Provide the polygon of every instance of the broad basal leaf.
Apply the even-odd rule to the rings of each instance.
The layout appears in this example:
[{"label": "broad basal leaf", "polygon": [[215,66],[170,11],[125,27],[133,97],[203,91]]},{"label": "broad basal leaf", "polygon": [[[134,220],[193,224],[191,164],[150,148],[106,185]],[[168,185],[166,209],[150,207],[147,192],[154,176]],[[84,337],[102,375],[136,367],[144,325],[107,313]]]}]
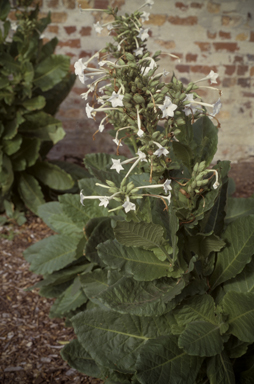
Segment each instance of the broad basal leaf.
[{"label": "broad basal leaf", "polygon": [[11,156],[12,164],[13,162],[13,167],[15,171],[20,171],[25,170],[25,169],[34,165],[39,156],[39,152],[40,146],[41,143],[39,139],[26,137],[23,136],[22,141],[22,143],[18,151]]},{"label": "broad basal leaf", "polygon": [[236,277],[228,281],[223,285],[224,291],[229,292],[227,291],[232,291],[244,293],[244,292],[249,293],[254,293],[254,259],[252,259],[252,261],[246,265],[241,273],[236,276]]},{"label": "broad basal leaf", "polygon": [[254,214],[254,199],[253,197],[247,198],[235,198],[231,197],[228,199],[227,208],[227,212],[225,220],[228,224],[229,223],[235,220],[240,217],[247,216]]},{"label": "broad basal leaf", "polygon": [[195,383],[195,380],[203,360],[202,358],[194,356],[190,356],[177,346],[177,337],[170,335],[172,336],[164,336],[154,340],[148,340],[142,348],[138,357],[136,366],[138,379],[141,384],[167,384],[171,383],[184,384],[191,384]]},{"label": "broad basal leaf", "polygon": [[38,182],[37,181],[34,177],[24,172],[23,171],[20,175],[18,183],[18,187],[21,197],[25,204],[32,212],[37,213],[38,208],[40,205],[45,203],[45,201]]},{"label": "broad basal leaf", "polygon": [[18,134],[14,137],[15,138],[8,140],[4,140],[4,138],[2,142],[3,148],[3,152],[10,156],[11,155],[18,151],[19,147],[20,148],[22,141],[22,136]]},{"label": "broad basal leaf", "polygon": [[250,216],[237,219],[229,225],[223,235],[223,238],[229,245],[217,254],[217,260],[214,271],[211,277],[210,284],[213,289],[221,283],[234,277],[242,271],[246,264],[250,262],[251,257],[254,252],[254,216]]},{"label": "broad basal leaf", "polygon": [[52,54],[52,55],[48,57],[37,65],[35,69],[34,84],[38,87],[43,91],[46,91],[51,88],[62,80],[66,75],[69,70],[70,61],[68,57],[63,55],[56,55]]},{"label": "broad basal leaf", "polygon": [[234,373],[232,364],[228,356],[225,351],[222,351],[221,353],[215,356],[208,359],[207,366],[207,375],[211,384],[235,384],[235,375]]},{"label": "broad basal leaf", "polygon": [[80,343],[97,362],[105,367],[127,373],[135,373],[135,366],[140,347],[150,339],[155,338],[160,335],[166,335],[170,333],[170,329],[166,317],[156,317],[142,318],[128,314],[124,315],[111,311],[100,308],[94,308],[78,314],[71,319],[76,334]]},{"label": "broad basal leaf", "polygon": [[32,174],[44,184],[55,190],[67,190],[73,187],[74,183],[72,177],[63,170],[57,166],[45,161],[44,162],[40,161],[37,161],[37,162],[30,171]]},{"label": "broad basal leaf", "polygon": [[22,104],[23,107],[29,111],[32,111],[41,109],[45,106],[46,102],[44,97],[42,96],[38,96],[33,98],[25,100]]},{"label": "broad basal leaf", "polygon": [[239,339],[246,342],[254,342],[254,293],[240,293],[231,291],[227,292],[223,299],[222,304],[224,313],[228,316],[229,332],[230,332]]},{"label": "broad basal leaf", "polygon": [[[167,261],[161,261],[157,258],[153,252],[139,248],[127,246],[120,244],[115,240],[109,240],[102,244],[97,247],[99,255],[103,262],[111,268],[121,270],[130,275],[133,275],[134,280],[143,281],[152,281],[162,277],[167,276],[172,269],[172,265]],[[135,239],[134,242],[135,245]]]}]

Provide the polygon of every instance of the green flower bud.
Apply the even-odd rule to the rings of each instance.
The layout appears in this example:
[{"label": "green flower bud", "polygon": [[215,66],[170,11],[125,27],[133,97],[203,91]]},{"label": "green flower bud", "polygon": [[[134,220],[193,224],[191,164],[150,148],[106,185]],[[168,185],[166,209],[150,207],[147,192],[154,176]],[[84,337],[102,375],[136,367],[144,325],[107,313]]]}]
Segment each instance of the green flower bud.
[{"label": "green flower bud", "polygon": [[132,95],[128,93],[125,93],[124,95],[124,99],[122,100],[131,101],[132,99]]},{"label": "green flower bud", "polygon": [[116,187],[115,183],[109,180],[106,180],[106,184],[111,187]]},{"label": "green flower bud", "polygon": [[131,198],[134,199],[139,199],[143,197],[139,194],[135,195],[131,195]]},{"label": "green flower bud", "polygon": [[182,93],[180,97],[179,96],[179,101],[181,101],[185,99],[186,95],[185,93]]},{"label": "green flower bud", "polygon": [[192,189],[190,185],[189,185],[187,189],[188,193],[191,193],[192,191]]},{"label": "green flower bud", "polygon": [[179,134],[180,132],[181,134],[181,130],[180,129],[176,129],[175,131],[174,129],[174,134],[175,136]]},{"label": "green flower bud", "polygon": [[121,182],[120,186],[123,187],[126,183],[127,179],[125,177]]},{"label": "green flower bud", "polygon": [[205,168],[206,164],[206,162],[204,161],[200,163],[198,167],[198,172],[202,172]]},{"label": "green flower bud", "polygon": [[193,172],[196,173],[198,170],[199,163],[196,163],[193,168]]},{"label": "green flower bud", "polygon": [[148,103],[147,108],[153,108],[154,106],[154,104],[152,103]]},{"label": "green flower bud", "polygon": [[119,188],[115,187],[110,187],[108,190],[108,192],[113,194],[119,192]]},{"label": "green flower bud", "polygon": [[138,88],[134,85],[132,85],[131,90],[134,94],[135,93],[137,89]]},{"label": "green flower bud", "polygon": [[136,93],[133,97],[133,98],[135,102],[135,103],[140,104],[145,103],[145,99],[140,95]]},{"label": "green flower bud", "polygon": [[149,81],[149,85],[152,87],[154,87],[158,84],[159,84],[160,81],[159,80],[155,80],[150,83]]},{"label": "green flower bud", "polygon": [[127,52],[126,51],[125,56],[128,61],[135,61],[135,58],[131,53]]},{"label": "green flower bud", "polygon": [[154,139],[158,139],[161,134],[159,131],[155,131],[154,133],[153,131],[152,138]]},{"label": "green flower bud", "polygon": [[177,116],[181,116],[182,114],[182,112],[180,111],[174,111],[174,115]]},{"label": "green flower bud", "polygon": [[[119,202],[122,202],[122,199],[119,197],[114,197],[113,199]],[[120,206],[119,209],[121,209]]]},{"label": "green flower bud", "polygon": [[189,83],[185,91],[187,93],[192,90],[192,89],[194,85],[194,83],[190,82],[192,83]]},{"label": "green flower bud", "polygon": [[176,120],[176,124],[179,125],[185,125],[186,122],[185,121],[183,118],[177,118]]},{"label": "green flower bud", "polygon": [[192,180],[191,186],[193,190],[196,186],[197,185],[195,180],[193,182]]},{"label": "green flower bud", "polygon": [[187,100],[183,102],[182,103],[183,106],[190,104],[190,101]]},{"label": "green flower bud", "polygon": [[126,63],[121,59],[118,60],[118,65],[126,65]]},{"label": "green flower bud", "polygon": [[163,147],[168,143],[168,139],[166,139],[162,141],[161,144]]},{"label": "green flower bud", "polygon": [[127,101],[126,102],[123,98],[123,103],[125,107],[129,109],[133,107],[132,104]]},{"label": "green flower bud", "polygon": [[133,190],[132,188],[131,194],[133,194],[137,193],[140,189],[138,188],[134,188]]},{"label": "green flower bud", "polygon": [[126,189],[126,193],[129,193],[135,186],[133,182],[131,182],[127,184]]}]

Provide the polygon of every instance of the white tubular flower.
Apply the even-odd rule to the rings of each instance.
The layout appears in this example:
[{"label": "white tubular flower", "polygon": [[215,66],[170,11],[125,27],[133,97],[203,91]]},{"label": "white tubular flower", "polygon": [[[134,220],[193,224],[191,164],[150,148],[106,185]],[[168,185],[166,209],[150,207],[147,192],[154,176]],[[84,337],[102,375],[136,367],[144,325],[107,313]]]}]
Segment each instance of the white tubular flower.
[{"label": "white tubular flower", "polygon": [[110,200],[109,197],[105,197],[107,196],[99,198],[100,202],[99,206],[104,206],[106,208],[109,203]]},{"label": "white tubular flower", "polygon": [[100,199],[104,197],[102,196],[89,196],[83,195],[83,190],[81,190],[80,193],[80,202],[84,207],[83,201],[86,199]]},{"label": "white tubular flower", "polygon": [[164,183],[163,186],[165,193],[169,192],[170,193],[169,191],[173,190],[172,189],[171,184],[171,180],[167,179]]},{"label": "white tubular flower", "polygon": [[18,28],[18,24],[15,22],[11,22],[11,30],[15,32],[16,32],[17,28]]},{"label": "white tubular flower", "polygon": [[86,108],[87,117],[89,118],[93,118],[92,114],[94,110],[94,108],[93,108],[88,104],[90,103],[87,103]]},{"label": "white tubular flower", "polygon": [[161,147],[157,149],[154,153],[157,157],[160,157],[162,155],[166,156],[169,152],[167,149],[161,146]]},{"label": "white tubular flower", "polygon": [[154,1],[152,0],[147,0],[146,2],[146,6],[147,4],[151,9],[154,4]]},{"label": "white tubular flower", "polygon": [[137,133],[137,134],[140,138],[143,137],[144,133],[145,132],[141,129],[139,129]]},{"label": "white tubular flower", "polygon": [[143,53],[144,48],[140,47],[138,48],[137,48],[133,51],[135,54],[135,56],[142,55]]},{"label": "white tubular flower", "polygon": [[124,170],[124,169],[121,164],[121,160],[119,159],[112,159],[113,164],[110,169],[115,169],[119,174],[120,172],[120,170]]},{"label": "white tubular flower", "polygon": [[147,39],[149,36],[148,31],[148,27],[147,29],[141,28],[140,27],[139,34],[136,36],[138,37],[143,41]]},{"label": "white tubular flower", "polygon": [[100,34],[103,29],[104,28],[100,25],[99,21],[95,24],[93,24],[93,25],[95,29],[96,33]]},{"label": "white tubular flower", "polygon": [[213,185],[213,188],[216,189],[218,188],[220,184],[218,184],[220,183],[216,181]]},{"label": "white tubular flower", "polygon": [[209,74],[205,77],[201,79],[194,82],[195,83],[196,83],[201,81],[210,80],[211,84],[215,83],[216,85],[217,83],[217,81],[216,80],[219,75],[212,70],[211,70]]},{"label": "white tubular flower", "polygon": [[112,94],[108,99],[108,101],[110,101],[112,106],[114,107],[121,106],[119,107],[123,106],[123,101],[122,101],[124,97],[124,95],[117,94],[114,90]]},{"label": "white tubular flower", "polygon": [[167,117],[172,117],[174,116],[174,112],[177,108],[178,106],[175,104],[173,104],[170,98],[171,97],[166,96],[164,101],[163,105],[158,105],[161,110],[163,113],[163,114],[162,118]]},{"label": "white tubular flower", "polygon": [[150,20],[149,19],[150,13],[148,12],[143,11],[142,13],[141,20],[143,22]]},{"label": "white tubular flower", "polygon": [[108,24],[107,28],[108,30],[109,31],[110,31],[114,28],[112,24]]},{"label": "white tubular flower", "polygon": [[219,98],[216,103],[215,103],[213,107],[213,111],[212,116],[214,116],[219,113],[220,110],[222,106],[222,104],[220,100],[220,98]]},{"label": "white tubular flower", "polygon": [[104,127],[103,123],[107,118],[107,116],[106,116],[101,120],[98,130],[99,128],[99,132],[103,132],[105,128],[105,125]]},{"label": "white tubular flower", "polygon": [[81,94],[81,98],[87,100],[88,98],[89,93],[94,91],[94,87],[92,86],[88,86],[89,88],[87,92]]},{"label": "white tubular flower", "polygon": [[146,154],[139,149],[138,148],[138,152],[136,153],[138,156],[140,161],[144,161],[147,162],[146,155]]},{"label": "white tubular flower", "polygon": [[85,74],[81,75],[79,75],[79,79],[83,85],[84,83],[85,85],[85,82],[89,79],[86,75],[85,77]]},{"label": "white tubular flower", "polygon": [[137,116],[138,130],[137,134],[140,138],[141,137],[144,135],[144,132],[141,128],[141,121],[139,113],[139,107],[136,107],[137,111]]},{"label": "white tubular flower", "polygon": [[[120,141],[120,140],[119,141],[116,137],[114,140],[113,138],[113,142],[118,146],[123,146]],[[119,143],[120,142],[120,145]]]},{"label": "white tubular flower", "polygon": [[132,210],[136,211],[134,210],[136,210],[136,206],[135,204],[130,202],[129,198],[127,195],[127,200],[125,202],[122,206],[124,208],[126,213],[127,213]]},{"label": "white tubular flower", "polygon": [[83,59],[81,57],[79,60],[74,63],[75,73],[76,75],[81,76],[84,74],[84,70],[86,69],[86,65],[83,63]]},{"label": "white tubular flower", "polygon": [[157,68],[157,66],[155,60],[151,58],[150,63],[148,67],[143,67],[141,68],[141,72],[143,75],[147,75],[150,70],[156,68]]}]

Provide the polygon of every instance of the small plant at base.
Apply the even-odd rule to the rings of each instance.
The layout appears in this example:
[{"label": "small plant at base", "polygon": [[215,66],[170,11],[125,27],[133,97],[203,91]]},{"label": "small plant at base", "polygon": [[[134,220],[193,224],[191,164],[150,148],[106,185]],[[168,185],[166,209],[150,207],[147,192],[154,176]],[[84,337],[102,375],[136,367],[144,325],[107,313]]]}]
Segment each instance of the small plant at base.
[{"label": "small plant at base", "polygon": [[[71,366],[88,375],[104,379],[106,384],[148,384],[161,383],[202,384],[207,383],[244,384],[253,378],[254,324],[254,295],[253,291],[254,265],[253,255],[254,235],[254,198],[238,200],[228,196],[228,172],[230,165],[228,161],[220,161],[210,169],[211,162],[217,149],[218,129],[211,120],[221,106],[220,101],[213,104],[204,103],[195,92],[199,87],[193,83],[184,86],[174,75],[169,83],[162,82],[163,73],[156,74],[159,51],[152,56],[146,47],[147,32],[141,22],[149,16],[140,9],[130,15],[119,16],[116,9],[109,8],[105,11],[114,17],[109,29],[114,31],[115,44],[110,44],[102,51],[98,69],[89,68],[89,64],[99,53],[85,63],[81,60],[76,66],[76,73],[83,83],[91,75],[93,81],[88,85],[89,89],[83,96],[86,100],[90,92],[96,96],[100,92],[99,105],[86,103],[88,118],[95,118],[98,111],[107,114],[103,120],[112,124],[116,132],[114,140],[119,151],[121,144],[128,144],[134,155],[129,160],[119,155],[91,154],[85,157],[85,164],[92,176],[79,181],[80,195],[62,195],[57,202],[45,204],[39,208],[39,215],[58,234],[28,248],[23,256],[31,263],[31,270],[45,278],[35,285],[43,296],[56,298],[49,315],[53,317],[65,317],[68,325],[73,327],[77,337],[64,347],[61,353]],[[216,82],[217,75],[211,72],[203,81]],[[95,27],[98,32],[105,26],[97,23]],[[211,115],[207,113],[206,107],[214,109]],[[152,5],[152,0],[143,5]]]}]

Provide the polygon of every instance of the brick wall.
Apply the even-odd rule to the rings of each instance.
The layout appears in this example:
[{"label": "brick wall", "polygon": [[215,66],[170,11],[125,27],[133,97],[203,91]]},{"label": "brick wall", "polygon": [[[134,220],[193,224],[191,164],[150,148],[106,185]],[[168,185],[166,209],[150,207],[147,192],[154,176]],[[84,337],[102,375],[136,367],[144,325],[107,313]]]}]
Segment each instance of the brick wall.
[{"label": "brick wall", "polygon": [[[234,161],[254,159],[254,121],[253,117],[254,93],[254,0],[240,0],[236,1],[220,0],[213,1],[207,0],[184,0],[180,1],[168,0],[155,0],[155,4],[151,10],[147,7],[143,9],[151,13],[150,19],[147,23],[146,27],[150,28],[150,37],[148,41],[148,48],[152,51],[160,50],[173,53],[180,57],[180,61],[171,59],[163,53],[160,67],[176,74],[184,83],[197,80],[208,74],[211,69],[219,73],[219,79],[218,86],[223,92],[221,99],[224,106],[218,116],[221,126],[219,137],[219,149],[215,159],[227,159]],[[93,27],[93,23],[101,20],[102,14],[98,12],[79,12],[78,3],[83,8],[107,8],[109,0],[42,0],[42,10],[44,14],[51,10],[52,23],[48,28],[45,34],[46,40],[57,35],[60,41],[56,51],[59,54],[68,54],[71,58],[72,68],[75,61],[81,57],[88,58],[99,49],[104,47],[105,43],[111,40],[106,27],[98,37]],[[59,143],[50,155],[57,158],[65,154],[73,154],[80,156],[95,150],[111,152],[115,150],[111,137],[106,133],[96,135],[96,140],[92,141],[92,135],[98,127],[99,119],[97,124],[86,118],[85,107],[86,102],[79,97],[80,93],[84,92],[85,88],[77,79],[75,86],[69,96],[62,105],[57,116],[64,124],[67,135],[63,142]],[[139,6],[143,4],[143,0],[112,0],[110,3],[119,7],[121,14],[134,11]],[[202,89],[200,94],[206,102],[213,103],[218,99],[218,92]],[[103,14],[103,21],[107,21],[107,15]]]}]

